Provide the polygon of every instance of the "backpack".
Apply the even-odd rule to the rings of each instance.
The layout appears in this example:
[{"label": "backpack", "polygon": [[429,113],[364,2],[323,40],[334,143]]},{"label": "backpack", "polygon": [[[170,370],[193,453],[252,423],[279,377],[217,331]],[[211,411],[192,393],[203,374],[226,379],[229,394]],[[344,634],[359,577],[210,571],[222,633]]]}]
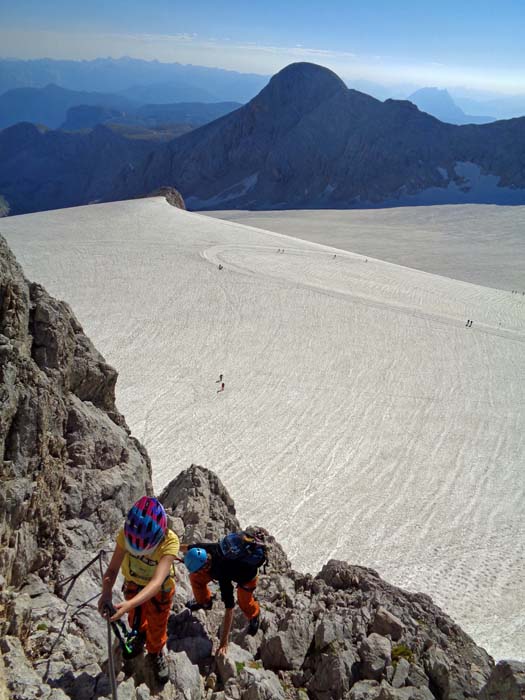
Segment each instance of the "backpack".
[{"label": "backpack", "polygon": [[248,530],[230,533],[219,541],[219,548],[224,558],[228,560],[241,562],[258,568],[264,565],[267,561],[267,546],[264,540],[266,533],[263,529],[254,530],[250,529]]}]

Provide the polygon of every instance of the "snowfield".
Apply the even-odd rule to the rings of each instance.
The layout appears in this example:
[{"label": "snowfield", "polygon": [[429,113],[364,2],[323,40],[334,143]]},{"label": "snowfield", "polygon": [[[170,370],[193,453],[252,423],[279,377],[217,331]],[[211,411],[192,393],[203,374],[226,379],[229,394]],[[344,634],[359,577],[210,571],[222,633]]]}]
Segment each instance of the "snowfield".
[{"label": "snowfield", "polygon": [[[428,593],[495,657],[525,659],[525,420],[525,296],[494,287],[498,272],[483,287],[311,242],[178,210],[158,198],[40,213],[3,219],[0,227],[29,278],[69,302],[95,345],[120,372],[117,401],[134,434],[145,444],[152,459],[157,491],[193,461],[216,471],[235,500],[241,523],[256,522],[270,529],[282,542],[296,567],[315,572],[331,557],[375,568],[386,579],[399,586]],[[480,257],[484,256],[483,207],[477,216],[472,208],[467,221],[480,236]],[[514,250],[509,267],[525,266]],[[473,246],[470,254],[476,270],[478,250]],[[226,388],[221,393],[218,381],[222,372]]]},{"label": "snowfield", "polygon": [[516,289],[525,290],[525,206],[468,205],[418,206],[380,209],[257,211],[231,210],[202,212],[207,215],[329,245],[433,273],[482,285],[511,290]]}]

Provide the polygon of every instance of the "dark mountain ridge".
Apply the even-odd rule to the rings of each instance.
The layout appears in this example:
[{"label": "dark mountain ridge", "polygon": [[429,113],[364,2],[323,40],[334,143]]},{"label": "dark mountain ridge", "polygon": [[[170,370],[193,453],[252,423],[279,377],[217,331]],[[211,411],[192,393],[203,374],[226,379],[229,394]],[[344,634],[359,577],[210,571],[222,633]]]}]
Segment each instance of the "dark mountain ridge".
[{"label": "dark mountain ridge", "polygon": [[0,193],[8,203],[11,215],[74,206],[104,199],[111,188],[114,180],[124,167],[133,168],[147,156],[156,146],[148,141],[127,139],[100,125],[86,133],[71,133],[39,127],[29,123],[21,123],[0,132]]},{"label": "dark mountain ridge", "polygon": [[192,209],[235,208],[286,208],[363,206],[422,192],[430,188],[445,190],[452,184],[455,192],[470,185],[455,169],[457,163],[473,163],[484,173],[499,177],[501,185],[517,188],[525,187],[525,118],[479,126],[457,126],[443,123],[418,109],[409,101],[389,100],[383,102],[347,87],[332,71],[313,64],[299,63],[289,66],[273,77],[267,87],[245,106],[168,144],[134,171],[123,173],[110,198],[126,198],[165,184],[177,186]]}]

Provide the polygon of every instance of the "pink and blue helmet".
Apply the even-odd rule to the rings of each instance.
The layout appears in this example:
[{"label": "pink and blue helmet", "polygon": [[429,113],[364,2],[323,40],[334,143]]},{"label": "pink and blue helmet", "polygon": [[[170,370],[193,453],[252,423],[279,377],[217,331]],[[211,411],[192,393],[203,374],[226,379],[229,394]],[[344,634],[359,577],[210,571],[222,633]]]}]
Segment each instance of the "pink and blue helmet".
[{"label": "pink and blue helmet", "polygon": [[124,532],[126,547],[131,554],[141,555],[153,551],[164,538],[167,530],[167,516],[162,504],[155,498],[144,496],[134,504],[128,513],[124,527]]}]

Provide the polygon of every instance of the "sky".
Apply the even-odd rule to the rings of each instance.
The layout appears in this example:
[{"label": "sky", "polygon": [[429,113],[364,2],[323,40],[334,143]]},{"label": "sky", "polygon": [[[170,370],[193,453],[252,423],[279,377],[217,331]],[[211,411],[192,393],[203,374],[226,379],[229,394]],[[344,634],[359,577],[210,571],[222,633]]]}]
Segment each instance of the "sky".
[{"label": "sky", "polygon": [[129,56],[166,62],[190,63],[269,75],[293,61],[306,60],[326,65],[347,80],[370,80],[389,85],[402,83],[440,86],[464,86],[508,93],[525,93],[525,2],[521,0],[462,0],[436,0],[432,3],[413,0],[359,0],[250,0],[197,0],[191,3],[174,0],[81,0],[0,0],[0,57],[82,59]]}]

